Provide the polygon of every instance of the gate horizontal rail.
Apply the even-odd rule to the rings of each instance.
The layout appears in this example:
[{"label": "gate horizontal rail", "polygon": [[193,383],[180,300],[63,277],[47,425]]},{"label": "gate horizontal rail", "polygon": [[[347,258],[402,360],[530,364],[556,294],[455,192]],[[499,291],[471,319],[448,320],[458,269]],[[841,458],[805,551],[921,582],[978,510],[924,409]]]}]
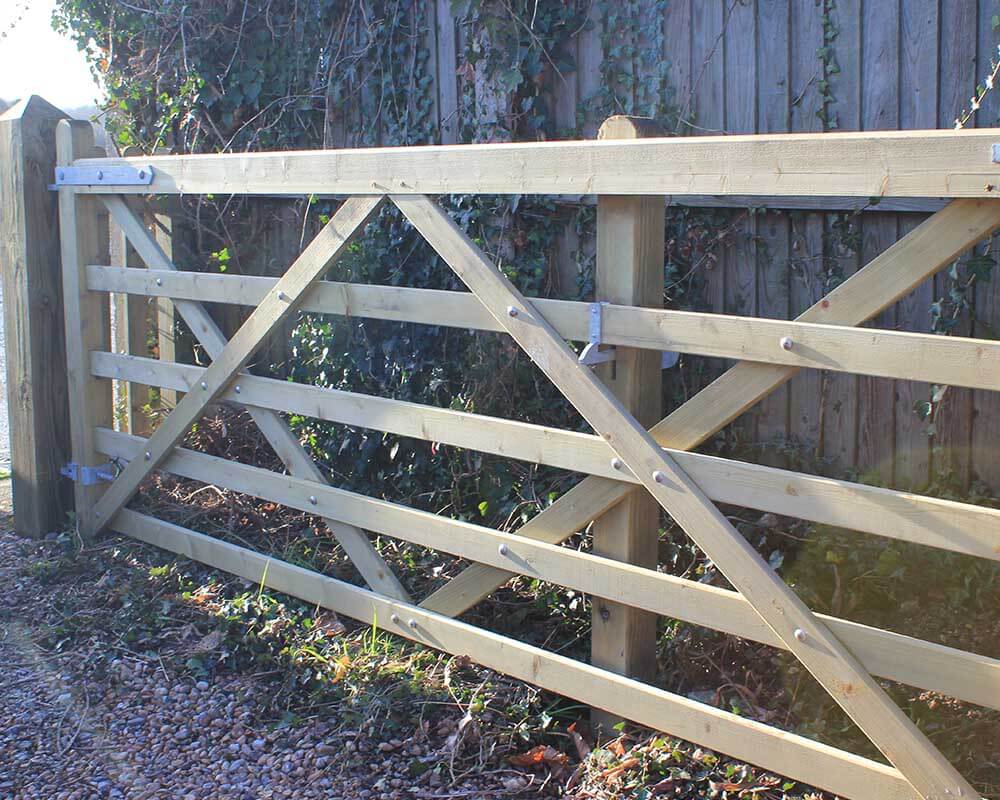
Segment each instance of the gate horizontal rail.
[{"label": "gate horizontal rail", "polygon": [[[815,323],[615,305],[602,303],[602,344],[853,373],[993,390],[1000,375],[1000,341]],[[303,311],[490,331],[503,330],[472,293],[319,281],[303,301]],[[87,269],[88,289],[146,296],[254,306],[275,286],[276,278],[185,273],[91,265]],[[530,301],[567,340],[588,341],[591,303],[534,298]]]},{"label": "gate horizontal rail", "polygon": [[[71,185],[59,177],[69,372],[82,401],[73,405],[74,460],[86,468],[112,457],[125,467],[109,488],[77,487],[78,518],[85,535],[107,527],[419,641],[778,772],[845,796],[935,800],[974,795],[974,791],[872,679],[872,674],[1000,710],[1000,660],[808,610],[712,504],[725,502],[1000,561],[1000,510],[687,452],[805,367],[993,390],[1000,389],[1000,343],[858,327],[1000,227],[999,166],[991,160],[995,134],[987,130],[678,138],[166,157],[93,158],[80,124],[60,126],[60,168],[74,170]],[[641,307],[637,302],[602,305],[598,342],[630,351],[665,350],[733,359],[740,363],[647,432],[563,341],[595,341],[589,303],[523,298],[426,193],[599,193],[599,214],[613,206],[608,195],[806,195],[956,198],[792,322]],[[455,616],[516,574],[539,578],[635,609],[712,628],[789,651],[802,662],[894,765],[886,766],[454,620]],[[298,310],[509,333],[601,434],[593,435],[247,375],[242,369],[270,330]],[[277,413],[293,413],[573,470],[590,476],[513,534],[330,487]],[[133,193],[355,194],[280,279],[179,273],[135,214]],[[362,589],[130,510],[125,504],[156,469],[321,515],[376,591]],[[559,544],[640,490],[640,485],[700,544],[738,591],[722,589]],[[326,282],[320,278],[388,195],[473,292],[455,292]],[[107,352],[106,323],[96,311],[105,292],[171,298],[213,360],[207,368]],[[189,426],[218,401],[246,407],[289,469],[285,475],[177,447]],[[365,534],[369,530],[472,560],[473,566],[418,604],[412,601]],[[184,399],[148,438],[111,430],[108,379],[183,391]],[[102,207],[109,211],[150,269],[108,266],[94,240]],[[200,303],[233,303],[255,308],[248,321],[228,343]],[[618,234],[635,248],[629,213],[618,204]],[[137,178],[116,186],[86,175],[103,171]]]}]

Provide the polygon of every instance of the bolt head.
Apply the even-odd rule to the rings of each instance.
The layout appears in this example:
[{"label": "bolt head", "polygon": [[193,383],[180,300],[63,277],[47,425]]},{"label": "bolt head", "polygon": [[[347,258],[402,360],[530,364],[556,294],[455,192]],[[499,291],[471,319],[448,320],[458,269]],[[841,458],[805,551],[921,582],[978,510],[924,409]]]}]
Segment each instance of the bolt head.
[{"label": "bolt head", "polygon": [[416,629],[418,626],[416,619],[412,618],[410,618],[407,622],[408,627],[412,629]]},{"label": "bolt head", "polygon": [[146,461],[150,461],[151,459],[151,453],[150,451],[146,451],[144,455],[144,457]]},{"label": "bolt head", "polygon": [[104,172],[100,169],[97,174],[97,177],[99,181],[104,179]]},{"label": "bolt head", "polygon": [[793,634],[795,639],[800,642],[804,642],[806,640],[807,636],[806,632],[800,628],[795,629]]},{"label": "bolt head", "polygon": [[652,474],[652,478],[656,483],[660,484],[664,484],[666,481],[666,476],[659,470],[655,470]]},{"label": "bolt head", "polygon": [[200,385],[203,390],[207,390],[208,387],[207,382],[203,381],[201,381]]},{"label": "bolt head", "polygon": [[140,170],[138,173],[138,178],[141,180],[145,179],[146,174],[144,170]]},{"label": "bolt head", "polygon": [[65,179],[65,173],[63,170],[59,170],[57,176],[60,181]]},{"label": "bolt head", "polygon": [[162,282],[163,283],[161,278],[156,278],[155,282],[157,286],[162,286]]},{"label": "bolt head", "polygon": [[513,306],[508,306],[507,311],[508,316],[513,318],[517,317],[519,312],[517,308]]},{"label": "bolt head", "polygon": [[506,556],[509,552],[507,544],[502,544],[498,546],[498,551],[501,556]]},{"label": "bolt head", "polygon": [[313,505],[317,505],[318,501],[316,496],[309,496],[309,502]]},{"label": "bolt head", "polygon": [[240,394],[241,392],[241,388],[238,384],[234,387],[234,391],[236,394]]},{"label": "bolt head", "polygon": [[779,343],[782,349],[789,351],[793,350],[794,343],[791,338],[786,336],[781,338]]},{"label": "bolt head", "polygon": [[623,466],[621,459],[617,457],[611,458],[611,467],[616,470],[621,470]]},{"label": "bolt head", "polygon": [[284,300],[286,299],[286,295],[283,291],[279,291],[277,296],[279,300]]},{"label": "bolt head", "polygon": [[400,618],[398,614],[394,613],[390,615],[390,621],[394,623],[394,624],[398,624],[400,620]]}]

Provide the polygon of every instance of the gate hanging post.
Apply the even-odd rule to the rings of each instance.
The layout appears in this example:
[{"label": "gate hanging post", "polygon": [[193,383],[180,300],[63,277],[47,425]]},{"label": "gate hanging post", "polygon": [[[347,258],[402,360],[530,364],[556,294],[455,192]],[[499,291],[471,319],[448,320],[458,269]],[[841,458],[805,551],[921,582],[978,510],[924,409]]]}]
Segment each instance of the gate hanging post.
[{"label": "gate hanging post", "polygon": [[48,190],[56,164],[55,132],[57,123],[68,116],[34,94],[0,115],[0,265],[3,283],[8,418],[15,528],[18,533],[38,538],[63,526],[73,502],[70,484],[61,477],[60,469],[69,459],[70,450],[68,392],[66,378],[58,220],[56,195]]},{"label": "gate hanging post", "polygon": [[[595,300],[635,306],[663,307],[663,264],[665,220],[665,202],[662,196],[602,196],[597,201],[597,247]],[[652,682],[656,676],[656,615],[600,598],[592,598],[591,663],[631,678]],[[593,549],[596,554],[654,569],[658,561],[659,504],[646,492],[634,492],[593,523]],[[641,424],[649,428],[661,418],[661,355],[656,351],[617,347],[615,359],[596,366],[597,374]],[[660,134],[649,120],[614,115],[605,121],[598,132],[599,139],[635,139]],[[593,727],[611,736],[620,718],[592,708]]]}]

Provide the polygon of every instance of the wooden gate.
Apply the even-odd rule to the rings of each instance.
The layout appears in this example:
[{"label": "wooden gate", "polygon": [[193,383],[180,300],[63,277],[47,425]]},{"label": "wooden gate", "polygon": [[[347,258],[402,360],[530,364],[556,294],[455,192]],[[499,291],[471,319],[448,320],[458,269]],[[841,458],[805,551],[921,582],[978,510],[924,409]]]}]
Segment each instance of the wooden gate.
[{"label": "wooden gate", "polygon": [[[66,120],[57,129],[59,207],[77,519],[85,537],[107,527],[441,650],[466,655],[491,668],[802,781],[854,798],[972,798],[976,793],[879,686],[874,675],[1000,709],[1000,661],[810,611],[714,505],[735,504],[995,560],[1000,558],[1000,511],[698,454],[692,449],[805,367],[985,389],[1000,389],[1000,343],[859,327],[1000,226],[1000,167],[992,161],[992,131],[821,134],[647,139],[111,159],[93,157],[90,127]],[[947,197],[951,202],[792,322],[647,308],[638,301],[596,304],[525,298],[430,196],[442,193],[598,194],[600,271],[620,260],[636,283],[641,264],[662,262],[663,194]],[[569,587],[643,614],[670,616],[791,651],[889,760],[886,765],[701,704],[627,676],[551,653],[453,619],[518,574]],[[514,339],[591,425],[596,436],[252,376],[243,371],[256,349],[297,310],[505,332]],[[469,448],[585,473],[586,478],[513,535],[330,487],[278,412],[287,412]],[[145,226],[134,195],[199,194],[348,195],[337,212],[278,280],[178,271]],[[321,515],[369,585],[362,589],[126,508],[145,478],[159,469]],[[394,203],[472,292],[465,293],[327,282],[321,279],[382,203]],[[738,591],[728,591],[661,573],[638,554],[657,530],[618,529],[604,538],[637,536],[633,549],[601,556],[559,546],[566,538],[625,503],[649,496],[685,530]],[[634,397],[602,381],[566,342],[588,342],[636,384],[651,373],[641,361],[671,351],[735,359],[738,364],[649,430],[637,421]],[[108,292],[169,299],[213,360],[207,368],[108,352]],[[284,475],[177,447],[211,402],[245,406],[288,470]],[[449,583],[420,602],[411,599],[369,540],[368,532],[396,537],[476,562]],[[111,378],[183,392],[183,397],[147,439],[112,429]],[[149,268],[109,267],[99,218],[107,211]],[[249,318],[228,342],[201,304],[206,301],[254,306]],[[124,467],[109,481],[96,480],[109,459]]]}]

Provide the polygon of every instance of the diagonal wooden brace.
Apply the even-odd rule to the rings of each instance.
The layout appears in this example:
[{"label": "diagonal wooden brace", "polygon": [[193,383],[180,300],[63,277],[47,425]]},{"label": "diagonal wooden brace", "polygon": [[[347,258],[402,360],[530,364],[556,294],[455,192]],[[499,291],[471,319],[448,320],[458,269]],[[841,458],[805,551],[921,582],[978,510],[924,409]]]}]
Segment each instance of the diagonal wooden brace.
[{"label": "diagonal wooden brace", "polygon": [[854,656],[802,602],[657,442],[622,406],[606,386],[577,360],[575,355],[558,334],[438,205],[423,196],[393,196],[393,201],[477,297],[590,424],[604,438],[657,501],[678,522],[793,653],[925,800],[942,800],[957,796],[975,797],[974,790],[887,695]]},{"label": "diagonal wooden brace", "polygon": [[[886,308],[936,272],[950,264],[962,252],[1000,228],[1000,201],[955,200],[904,237],[798,317],[798,321],[857,326]],[[684,451],[695,447],[788,380],[797,372],[797,368],[741,361],[651,429],[650,434],[663,446]],[[635,488],[599,477],[588,477],[519,529],[518,534],[550,543],[560,543],[620,502]],[[515,574],[489,566],[475,563],[423,600],[422,607],[457,617],[508,581]]]},{"label": "diagonal wooden brace", "polygon": [[347,200],[329,222],[298,257],[218,355],[203,375],[199,390],[188,392],[148,441],[144,459],[133,460],[112,484],[94,509],[95,528],[106,526],[132,496],[142,482],[169,454],[203,413],[205,409],[243,368],[268,335],[278,328],[295,309],[311,286],[346,248],[381,203],[382,196],[362,196]]},{"label": "diagonal wooden brace", "polygon": [[[362,529],[328,518],[323,521],[367,583],[373,590],[392,598],[410,602],[409,595]],[[326,483],[325,478],[286,423],[274,411],[247,405],[247,410],[290,474],[300,478]],[[109,195],[102,198],[107,209],[149,268],[176,271],[175,266],[126,201],[121,196]],[[213,361],[227,345],[227,339],[202,304],[194,301],[176,300],[173,304]]]}]

